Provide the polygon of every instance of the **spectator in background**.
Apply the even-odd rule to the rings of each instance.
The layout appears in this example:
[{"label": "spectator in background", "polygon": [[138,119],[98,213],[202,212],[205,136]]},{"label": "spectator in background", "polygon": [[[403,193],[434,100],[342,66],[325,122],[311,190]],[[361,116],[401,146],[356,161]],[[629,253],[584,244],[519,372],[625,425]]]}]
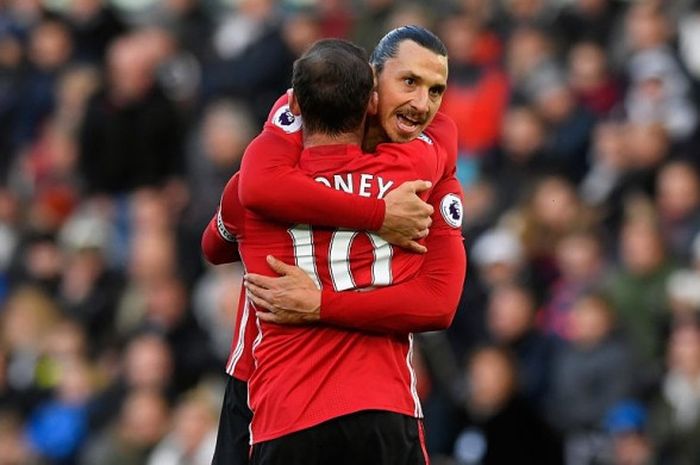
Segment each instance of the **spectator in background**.
[{"label": "spectator in background", "polygon": [[80,322],[90,335],[90,347],[95,354],[114,340],[115,316],[118,301],[124,288],[123,277],[109,267],[108,246],[113,234],[110,224],[94,212],[85,209],[67,221],[61,231],[59,238],[62,247],[66,252],[66,261],[59,289],[58,298],[66,314]]},{"label": "spectator in background", "polygon": [[584,231],[580,232],[576,231],[563,237],[556,246],[556,260],[559,277],[554,282],[547,293],[548,297],[545,302],[539,323],[546,332],[552,333],[563,339],[569,339],[568,326],[569,313],[574,303],[584,294],[602,285],[606,275],[606,262],[600,239],[594,233]]},{"label": "spectator in background", "polygon": [[591,132],[595,121],[594,117],[585,107],[578,105],[574,94],[565,79],[561,70],[552,67],[547,70],[542,70],[528,82],[527,91],[535,109],[548,127],[546,145],[551,157],[549,161],[559,172],[575,182],[579,182],[587,167],[587,161],[586,156],[588,151]]},{"label": "spectator in background", "polygon": [[14,128],[15,120],[21,108],[20,92],[23,74],[22,63],[24,51],[18,37],[10,31],[8,26],[0,26],[0,185],[4,185],[7,181],[7,176],[10,165],[13,160],[14,142]]},{"label": "spectator in background", "polygon": [[149,49],[140,44],[137,36],[127,36],[112,43],[107,57],[108,81],[105,87],[90,99],[81,131],[80,148],[80,162],[82,172],[88,193],[127,193],[138,187],[149,186],[161,186],[182,173],[182,155],[180,122],[171,101],[166,98],[156,81],[154,65]]},{"label": "spectator in background", "polygon": [[175,408],[173,414],[173,426],[171,432],[160,441],[151,454],[148,461],[148,465],[178,465],[185,463],[192,465],[209,465],[214,452],[216,437],[217,416],[216,405],[204,390],[190,392],[184,397]]},{"label": "spectator in background", "polygon": [[7,369],[6,373],[8,386],[20,394],[21,402],[14,407],[24,413],[31,410],[42,400],[44,393],[41,381],[38,377],[38,365],[43,352],[44,342],[60,319],[60,311],[53,300],[46,294],[37,288],[26,287],[17,289],[8,297],[2,317],[2,339],[7,349]]},{"label": "spectator in background", "polygon": [[620,85],[610,72],[607,55],[603,46],[592,40],[575,43],[568,54],[568,62],[567,77],[569,85],[579,103],[598,118],[609,115],[620,102],[622,98]]},{"label": "spectator in background", "polygon": [[697,438],[700,433],[700,332],[696,323],[680,325],[672,330],[668,343],[668,349],[666,362],[667,368],[655,400],[653,401],[650,416],[650,428],[652,440],[656,450],[658,463],[673,465],[697,462],[700,456],[700,449]]},{"label": "spectator in background", "polygon": [[697,128],[698,122],[698,113],[693,103],[690,82],[684,73],[671,46],[672,26],[661,5],[652,1],[644,1],[633,4],[629,9],[626,16],[626,37],[631,54],[628,63],[628,73],[631,84],[626,94],[625,107],[629,119],[633,122],[661,124],[675,143],[682,143],[688,140]]},{"label": "spectator in background", "polygon": [[212,53],[211,36],[213,29],[212,20],[206,11],[203,3],[197,0],[162,0],[152,4],[150,10],[144,15],[146,24],[159,26],[171,32],[182,48],[192,53],[200,63],[211,58]]},{"label": "spectator in background", "polygon": [[238,302],[243,283],[243,270],[239,263],[230,264],[207,268],[204,274],[200,277],[192,291],[193,309],[194,317],[206,332],[211,340],[213,353],[221,362],[220,366],[224,365],[229,355],[237,307],[231,302]]},{"label": "spectator in background", "polygon": [[[594,167],[582,183],[582,194],[598,208],[603,216],[603,224],[611,235],[620,230],[625,220],[626,211],[635,208],[635,204],[644,203],[653,195],[657,171],[670,154],[670,141],[665,130],[658,124],[620,123],[613,122],[604,124],[597,138]],[[593,190],[599,186],[602,190],[596,195]]]},{"label": "spectator in background", "polygon": [[409,1],[400,3],[398,6],[388,18],[384,27],[384,32],[406,25],[416,25],[427,29],[431,29],[434,23],[434,13],[418,1]]},{"label": "spectator in background", "polygon": [[0,454],[0,465],[44,465],[44,463],[30,448],[23,430],[21,419],[14,415],[2,412],[0,412],[0,450],[2,450],[2,454]]},{"label": "spectator in background", "polygon": [[696,82],[700,79],[700,10],[700,3],[694,2],[689,12],[680,18],[678,30],[679,51],[683,62],[690,73]]},{"label": "spectator in background", "polygon": [[659,229],[651,220],[642,218],[630,218],[624,225],[620,233],[619,240],[620,265],[612,274],[606,285],[621,328],[628,334],[630,342],[636,353],[650,371],[658,370],[662,353],[664,331],[668,326],[667,299],[665,291],[668,277],[673,270],[673,266],[668,258]]},{"label": "spectator in background", "polygon": [[201,377],[204,372],[209,371],[215,366],[215,360],[212,354],[211,342],[192,315],[186,290],[182,281],[175,277],[163,276],[148,284],[145,290],[145,315],[140,326],[144,330],[155,331],[163,335],[173,354],[174,368],[174,376],[172,384],[176,392],[180,393],[194,386]]},{"label": "spectator in background", "polygon": [[696,322],[700,308],[700,274],[693,270],[682,269],[673,272],[669,277],[667,284],[667,292],[669,300],[669,309],[671,313],[672,325]]},{"label": "spectator in background", "polygon": [[203,74],[203,92],[205,100],[223,97],[240,99],[246,103],[254,114],[255,120],[262,124],[266,119],[268,110],[279,96],[288,88],[291,81],[291,67],[294,60],[300,54],[319,37],[319,25],[313,12],[299,11],[287,18],[282,18],[276,1],[270,0],[243,0],[238,5],[236,10],[227,16],[214,33],[213,41],[217,56],[213,61],[204,65]]},{"label": "spectator in background", "polygon": [[546,29],[551,25],[553,9],[548,8],[548,0],[506,0],[503,4],[502,16],[499,21],[499,29],[502,35],[509,38],[510,41],[514,40],[511,33],[521,27],[532,27]]},{"label": "spectator in background", "polygon": [[57,290],[63,262],[63,254],[56,243],[52,234],[35,232],[24,236],[22,241],[14,252],[13,262],[9,277],[11,284],[29,284],[40,288],[50,295],[54,295]]},{"label": "spectator in background", "polygon": [[57,20],[43,20],[43,21],[31,30],[28,52],[29,66],[27,73],[23,76],[20,94],[21,104],[19,112],[16,117],[15,126],[14,146],[16,150],[21,150],[26,148],[37,134],[42,125],[53,110],[55,104],[54,89],[62,72],[68,67],[73,51],[73,45],[70,33],[65,25]]},{"label": "spectator in background", "polygon": [[561,48],[565,51],[572,49],[576,43],[585,40],[596,40],[605,45],[610,44],[615,34],[615,28],[619,27],[620,15],[624,5],[618,0],[574,0],[561,8],[557,14],[553,24],[555,32]]},{"label": "spectator in background", "polygon": [[453,118],[458,128],[458,140],[461,162],[473,161],[483,157],[496,145],[509,93],[507,77],[498,65],[500,57],[500,44],[471,17],[463,14],[451,16],[441,24],[440,33],[450,51],[449,68],[450,83],[444,95],[441,111]]},{"label": "spectator in background", "polygon": [[76,61],[97,65],[101,64],[105,56],[109,43],[126,31],[126,26],[109,2],[101,0],[73,0],[68,5],[65,15],[65,19],[70,29],[74,46],[74,57]]},{"label": "spectator in background", "polygon": [[154,448],[167,432],[170,410],[165,398],[156,391],[145,389],[136,389],[129,394],[122,406],[117,423],[94,437],[87,445],[79,462],[82,465],[146,465],[150,454]]},{"label": "spectator in background", "polygon": [[625,109],[629,119],[635,123],[658,123],[667,131],[672,141],[676,143],[682,143],[686,141],[694,134],[698,124],[698,113],[690,94],[691,90],[690,83],[683,73],[679,66],[667,52],[660,50],[648,50],[635,55],[630,59],[629,72],[632,83],[627,92],[625,99]]},{"label": "spectator in background", "polygon": [[512,98],[514,103],[528,103],[528,89],[531,85],[530,81],[536,78],[539,74],[556,68],[554,45],[549,34],[543,29],[530,25],[524,25],[514,30],[506,45],[505,65],[511,82]]},{"label": "spectator in background", "polygon": [[522,245],[515,234],[504,228],[495,227],[486,231],[477,238],[471,250],[471,263],[470,274],[473,278],[465,283],[458,310],[447,334],[458,359],[462,361],[474,347],[489,338],[487,323],[487,308],[488,300],[494,289],[516,282],[526,282],[529,277],[527,264]]},{"label": "spectator in background", "polygon": [[539,177],[552,171],[552,157],[546,145],[547,130],[543,120],[531,106],[517,104],[512,105],[507,109],[503,119],[501,133],[498,147],[482,160],[481,167],[485,176],[494,180],[497,190],[499,211],[524,201],[526,197]]},{"label": "spectator in background", "polygon": [[532,294],[528,288],[515,284],[497,286],[491,293],[488,304],[487,325],[491,342],[508,348],[514,356],[519,381],[518,392],[531,406],[542,412],[549,388],[549,382],[555,355],[559,349],[559,341],[549,335],[543,334],[535,325],[537,307]]},{"label": "spectator in background", "polygon": [[135,337],[128,342],[121,355],[121,362],[116,375],[102,391],[96,394],[95,398],[90,407],[90,426],[92,431],[100,431],[110,426],[123,408],[130,395],[135,392],[153,392],[169,400],[174,399],[175,395],[172,388],[174,364],[172,351],[165,340],[160,336],[153,334],[144,334]]},{"label": "spectator in background", "polygon": [[62,362],[58,385],[54,396],[46,402],[42,404],[32,413],[27,426],[27,432],[30,444],[41,456],[46,458],[50,464],[73,464],[81,446],[88,436],[88,405],[93,389],[89,367],[85,361],[79,360]]},{"label": "spectator in background", "polygon": [[503,220],[518,232],[525,249],[525,255],[533,270],[532,284],[538,298],[544,295],[545,289],[549,288],[556,277],[555,247],[559,240],[574,231],[584,230],[594,224],[595,218],[594,212],[584,205],[578,197],[572,183],[563,177],[549,176],[540,179],[536,184],[533,191],[522,207],[512,211]]},{"label": "spectator in background", "polygon": [[20,227],[21,229],[20,211],[20,205],[16,196],[9,190],[0,187],[0,304],[3,302],[9,290],[11,267],[21,238]]},{"label": "spectator in background", "polygon": [[4,346],[0,346],[0,423],[2,420],[2,412],[10,412],[20,410],[22,403],[22,394],[20,390],[16,388],[10,383],[8,366],[9,366],[10,351]]},{"label": "spectator in background", "polygon": [[8,3],[3,12],[4,22],[7,26],[6,27],[20,38],[24,43],[28,40],[32,29],[38,26],[43,20],[50,19],[55,19],[55,15],[51,14],[46,8],[41,0],[25,0],[23,1],[13,1]]},{"label": "spectator in background", "polygon": [[401,7],[396,0],[361,0],[360,14],[356,17],[353,30],[350,35],[349,39],[366,50],[372,50],[379,41],[389,29],[388,23],[395,10]]},{"label": "spectator in background", "polygon": [[547,403],[550,409],[550,420],[566,435],[567,464],[590,464],[602,459],[601,452],[604,436],[602,429],[606,412],[617,402],[629,396],[635,385],[633,355],[626,342],[617,334],[613,311],[604,297],[593,294],[586,294],[576,300],[568,316],[568,341],[556,356],[552,371],[552,391]]},{"label": "spectator in background", "polygon": [[605,420],[605,429],[612,443],[612,456],[611,461],[612,465],[651,465],[655,463],[652,444],[648,432],[648,413],[646,408],[638,402],[632,401],[624,401],[615,405],[608,413]]},{"label": "spectator in background", "polygon": [[547,465],[556,465],[564,463],[558,438],[537,413],[517,393],[518,381],[516,363],[506,350],[488,346],[474,352],[470,358],[466,373],[468,390],[466,405],[467,416],[463,424],[464,428],[455,441],[453,455],[456,463],[462,465],[498,465],[512,463]]},{"label": "spectator in background", "polygon": [[116,322],[116,334],[121,335],[127,335],[140,324],[145,314],[145,293],[149,285],[162,277],[172,276],[175,272],[177,261],[175,243],[172,232],[168,231],[137,232],[132,239],[130,244],[127,282],[117,307]]},{"label": "spectator in background", "polygon": [[614,193],[618,190],[625,171],[628,167],[627,155],[625,149],[624,124],[618,121],[604,120],[597,123],[593,131],[590,150],[587,156],[590,166],[579,185],[579,190],[582,200],[588,205],[604,211],[612,207]]},{"label": "spectator in background", "polygon": [[198,238],[211,217],[208,212],[215,211],[223,188],[232,174],[238,171],[243,152],[254,135],[254,123],[248,109],[239,102],[223,100],[210,103],[206,108],[200,126],[191,138],[186,155],[189,196],[188,212],[184,219]]},{"label": "spectator in background", "polygon": [[692,242],[700,231],[700,179],[696,166],[688,161],[674,161],[665,165],[659,170],[656,181],[656,207],[658,211],[661,228],[665,243],[674,259],[682,262],[690,258]]},{"label": "spectator in background", "polygon": [[354,16],[351,11],[352,5],[345,0],[329,0],[322,2],[318,2],[318,10],[320,21],[320,36],[328,38],[347,38],[351,35],[351,31],[354,23]]}]

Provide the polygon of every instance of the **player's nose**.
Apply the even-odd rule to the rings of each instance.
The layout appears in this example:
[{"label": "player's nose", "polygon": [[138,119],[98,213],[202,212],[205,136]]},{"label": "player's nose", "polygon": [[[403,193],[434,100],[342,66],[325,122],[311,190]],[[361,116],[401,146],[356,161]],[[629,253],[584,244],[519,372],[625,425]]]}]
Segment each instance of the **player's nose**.
[{"label": "player's nose", "polygon": [[422,115],[427,113],[429,109],[429,97],[427,89],[420,89],[415,93],[411,102],[412,107],[415,112]]}]

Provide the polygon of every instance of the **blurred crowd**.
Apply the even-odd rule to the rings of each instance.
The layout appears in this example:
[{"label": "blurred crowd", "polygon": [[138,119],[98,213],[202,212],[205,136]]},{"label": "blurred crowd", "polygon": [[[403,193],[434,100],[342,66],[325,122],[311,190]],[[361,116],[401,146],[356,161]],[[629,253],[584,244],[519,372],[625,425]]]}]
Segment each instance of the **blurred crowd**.
[{"label": "blurred crowd", "polygon": [[273,101],[289,86],[292,61],[319,37],[346,37],[370,50],[387,30],[403,24],[421,24],[436,32],[449,48],[449,86],[441,107],[459,127],[458,175],[465,191],[465,236],[471,262],[459,311],[449,331],[420,335],[419,389],[425,408],[429,451],[437,464],[683,465],[700,463],[700,156],[698,85],[700,81],[700,2],[693,0],[423,0],[114,0],[0,0],[0,465],[205,465],[211,460],[241,272],[237,265],[208,267],[201,258],[198,238],[216,208],[225,182],[237,170],[244,148],[261,126]]}]

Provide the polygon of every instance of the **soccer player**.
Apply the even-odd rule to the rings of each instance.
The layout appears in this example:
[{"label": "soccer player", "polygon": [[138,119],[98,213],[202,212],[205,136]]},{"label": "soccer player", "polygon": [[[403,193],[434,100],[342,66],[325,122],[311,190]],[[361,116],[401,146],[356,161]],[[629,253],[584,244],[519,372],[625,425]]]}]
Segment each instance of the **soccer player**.
[{"label": "soccer player", "polygon": [[[446,51],[435,45],[436,38],[426,31],[418,28],[400,28],[387,35],[375,51],[375,67],[380,70],[379,86],[387,96],[383,101],[389,110],[382,113],[382,123],[390,129],[386,131],[399,140],[417,136],[420,132],[431,120],[437,109],[446,78],[445,61],[442,69],[438,66],[437,78],[425,69],[425,63],[435,65],[435,61],[440,65],[440,58],[445,58]],[[284,212],[289,207],[289,214],[301,216],[306,215],[311,218],[309,222],[320,223],[326,220],[331,224],[342,224],[344,220],[347,226],[361,228],[378,229],[363,217],[376,199],[355,196],[354,204],[350,195],[328,195],[335,192],[312,182],[310,186],[303,186],[312,189],[317,188],[313,195],[298,195],[302,192],[299,188],[307,178],[290,182],[296,174],[292,168],[283,167],[288,170],[283,176],[276,175],[274,169],[257,167],[269,176],[263,178],[263,190],[258,189],[250,198],[263,206],[276,207]],[[423,269],[427,270],[437,263],[446,265],[441,274],[425,272],[421,275],[422,283],[407,288],[400,294],[393,314],[384,315],[379,311],[372,315],[368,312],[364,317],[370,317],[373,321],[362,321],[362,317],[353,322],[353,311],[335,316],[345,318],[350,325],[357,324],[360,328],[375,325],[375,329],[394,331],[414,331],[426,328],[436,324],[430,321],[431,303],[437,305],[443,295],[441,289],[447,286],[445,280],[449,280],[453,284],[452,289],[457,288],[456,297],[444,296],[447,301],[451,298],[458,299],[463,277],[464,267],[464,257],[460,239],[458,246],[459,250],[455,252],[449,248],[439,256],[437,248],[432,248],[426,259]],[[239,380],[246,379],[244,373],[242,351],[234,349],[231,360],[239,362],[235,365],[235,371],[231,372],[234,376],[229,383],[220,427],[229,429],[229,434],[244,432],[248,422],[243,414],[234,419],[246,407],[240,405],[240,399],[245,399],[245,383]],[[279,138],[278,153],[289,152],[290,140],[299,128],[298,120],[288,113],[286,108],[279,105],[271,114],[271,121],[265,131],[272,129],[286,135],[286,139]],[[211,237],[227,238],[228,234],[224,225],[222,217],[237,215],[231,207],[225,193],[218,219],[212,223]],[[205,246],[210,252],[207,256],[216,262],[231,261],[235,256],[235,248],[223,252],[211,246]],[[284,195],[280,198],[269,197],[270,203],[265,200],[265,195],[285,188],[285,182],[291,185],[295,185],[297,189],[285,190],[290,195]],[[225,431],[220,435],[217,447],[217,457],[223,457],[218,446],[235,443],[235,436],[227,437]],[[454,202],[436,202],[434,206],[444,205],[452,208],[452,222],[460,217],[461,212],[455,210],[458,204]],[[215,463],[244,463],[245,453],[241,453],[239,462],[234,459],[215,459]],[[353,298],[365,298],[372,294],[384,290],[344,296],[351,303]],[[280,161],[290,166],[296,163],[299,148],[290,163],[287,159]],[[344,306],[349,310],[367,305],[362,303],[355,305],[349,303]],[[238,393],[239,403],[233,402],[234,410],[226,409]],[[412,290],[418,292],[421,298],[415,299],[409,297]],[[428,238],[427,244],[437,240],[439,235],[435,234]],[[407,314],[401,314],[400,309],[405,304],[409,304],[406,308]],[[336,304],[343,304],[343,298],[332,301]],[[324,289],[324,310],[328,295]],[[273,168],[278,170],[283,164],[273,164]],[[401,118],[407,118],[408,123],[397,122]],[[238,442],[242,443],[242,434],[238,434]],[[404,46],[404,41],[409,41],[409,47]],[[429,260],[435,251],[435,260]],[[450,199],[446,195],[437,199]],[[269,189],[270,184],[275,186],[274,190]],[[397,192],[400,188],[392,191],[389,195]],[[236,428],[236,422],[228,419],[239,420]],[[360,208],[364,201],[364,211]],[[449,212],[447,207],[442,214]],[[315,199],[320,202],[314,206]],[[405,297],[402,304],[400,296]],[[423,123],[417,129],[417,123]],[[387,214],[389,209],[387,196]],[[389,125],[396,123],[396,128]],[[333,308],[343,308],[342,305]],[[421,144],[427,143],[415,141]]]}]

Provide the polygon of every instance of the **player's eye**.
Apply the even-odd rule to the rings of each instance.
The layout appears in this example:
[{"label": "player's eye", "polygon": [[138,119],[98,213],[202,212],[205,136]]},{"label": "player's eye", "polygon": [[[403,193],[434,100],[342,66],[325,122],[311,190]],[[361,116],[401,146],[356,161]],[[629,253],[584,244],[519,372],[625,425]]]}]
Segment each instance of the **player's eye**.
[{"label": "player's eye", "polygon": [[415,85],[416,82],[414,78],[408,77],[409,78],[404,78],[404,82],[407,86],[411,86]]},{"label": "player's eye", "polygon": [[443,90],[445,90],[441,87],[433,87],[429,90],[431,98],[436,98],[441,96],[443,94]]}]

